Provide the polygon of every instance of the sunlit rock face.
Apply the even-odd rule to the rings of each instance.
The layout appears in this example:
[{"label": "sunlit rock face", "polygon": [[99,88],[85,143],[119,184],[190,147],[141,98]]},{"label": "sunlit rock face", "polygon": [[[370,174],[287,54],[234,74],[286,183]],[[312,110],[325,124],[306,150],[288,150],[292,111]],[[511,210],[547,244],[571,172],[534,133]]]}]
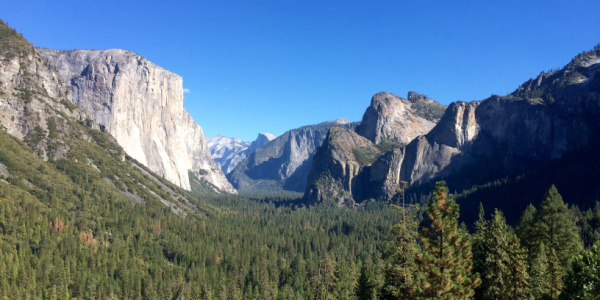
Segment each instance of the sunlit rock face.
[{"label": "sunlit rock face", "polygon": [[188,190],[190,189],[188,171],[191,170],[201,178],[223,191],[235,192],[211,157],[202,129],[191,117],[183,107],[182,77],[156,65],[133,52],[117,49],[99,51],[89,50],[59,51],[55,50],[39,49],[40,54],[54,64],[62,79],[70,84],[74,102],[105,130],[112,135],[129,155],[166,179]]}]

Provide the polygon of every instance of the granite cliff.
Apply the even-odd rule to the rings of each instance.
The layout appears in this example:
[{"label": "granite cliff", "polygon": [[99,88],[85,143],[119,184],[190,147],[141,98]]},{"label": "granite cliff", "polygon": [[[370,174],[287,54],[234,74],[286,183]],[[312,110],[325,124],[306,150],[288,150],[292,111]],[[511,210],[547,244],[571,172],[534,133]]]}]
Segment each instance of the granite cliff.
[{"label": "granite cliff", "polygon": [[313,163],[308,178],[304,197],[315,202],[322,202],[333,198],[338,204],[350,207],[357,205],[355,199],[364,199],[369,192],[369,171],[371,164],[380,156],[382,151],[375,146],[372,142],[348,128],[334,126],[330,129],[322,146],[318,147],[313,159]]},{"label": "granite cliff", "polygon": [[579,55],[562,70],[540,74],[537,78],[527,81],[514,92],[503,97],[493,96],[482,101],[469,103],[457,102],[451,105],[442,119],[430,133],[417,139],[406,146],[400,172],[397,178],[416,186],[436,180],[443,179],[453,182],[456,188],[463,188],[498,178],[527,172],[546,162],[559,159],[566,154],[594,143],[600,131],[600,49]]},{"label": "granite cliff", "polygon": [[433,128],[442,115],[446,107],[431,99],[426,96],[413,92],[409,92],[408,99],[403,99],[390,93],[382,92],[373,96],[370,105],[365,111],[362,121],[355,131],[340,128],[332,127],[324,144],[317,151],[314,157],[304,196],[310,202],[322,202],[328,199],[335,199],[339,205],[354,206],[365,199],[374,198],[384,198],[394,194],[397,186],[396,180],[390,175],[397,171],[398,155],[401,151],[400,147],[406,145],[419,135],[425,134]]},{"label": "granite cliff", "polygon": [[227,175],[233,186],[240,190],[253,191],[273,191],[284,190],[300,192],[305,191],[306,181],[310,168],[315,149],[323,143],[330,127],[335,126],[354,128],[356,124],[343,119],[303,127],[289,131],[257,149],[240,162],[232,172]]},{"label": "granite cliff", "polygon": [[41,56],[38,50],[13,29],[0,20],[0,140],[0,185],[4,195],[10,197],[15,190],[21,190],[21,195],[40,200],[35,205],[40,208],[50,207],[71,212],[80,219],[84,207],[91,202],[103,202],[102,206],[125,201],[146,205],[165,205],[178,215],[195,214],[202,215],[213,210],[210,206],[192,197],[181,188],[170,183],[129,157],[113,137],[100,130],[101,126],[95,122],[83,111],[70,101],[72,97],[70,85],[64,82],[52,63]]},{"label": "granite cliff", "polygon": [[[514,92],[503,97],[493,96],[481,101],[452,103],[434,128],[426,134],[417,137],[405,146],[393,149],[380,156],[369,168],[364,167],[353,177],[362,178],[362,186],[344,187],[345,194],[361,196],[353,198],[357,202],[370,198],[386,200],[393,196],[400,181],[406,181],[412,189],[429,186],[438,180],[445,180],[457,191],[502,178],[524,174],[551,162],[558,161],[566,155],[585,149],[596,151],[598,143],[596,139],[600,134],[600,50],[597,46],[595,50],[580,54],[561,70],[543,74],[524,83]],[[381,130],[378,122],[376,126],[369,127],[371,131],[358,130],[374,141],[381,141],[390,136],[394,136],[393,131]],[[307,189],[304,196],[311,201],[323,201],[318,195],[327,195],[324,191],[317,192]],[[347,173],[324,170],[331,173],[329,178],[335,180],[349,180]],[[328,159],[320,160],[316,155],[312,169],[318,170],[318,165],[326,164]],[[393,120],[397,111],[392,111],[387,120]],[[378,103],[370,109],[376,111]],[[309,181],[309,187],[315,184]],[[353,190],[362,189],[360,193]]]},{"label": "granite cliff", "polygon": [[410,91],[408,100],[386,92],[382,92],[373,96],[370,105],[365,112],[362,120],[360,124],[356,129],[357,133],[362,136],[377,144],[384,142],[391,142],[406,145],[416,137],[427,133],[433,128],[445,110],[444,106],[425,96]]},{"label": "granite cliff", "polygon": [[235,192],[211,157],[202,129],[191,117],[183,107],[183,93],[181,77],[156,65],[136,54],[125,50],[114,49],[101,51],[87,50],[60,51],[56,50],[38,49],[41,56],[55,65],[61,79],[69,84],[73,95],[72,101],[85,112],[106,131],[114,137],[128,154],[153,171],[185,189],[190,190],[188,171],[192,171],[195,175],[223,191]]}]

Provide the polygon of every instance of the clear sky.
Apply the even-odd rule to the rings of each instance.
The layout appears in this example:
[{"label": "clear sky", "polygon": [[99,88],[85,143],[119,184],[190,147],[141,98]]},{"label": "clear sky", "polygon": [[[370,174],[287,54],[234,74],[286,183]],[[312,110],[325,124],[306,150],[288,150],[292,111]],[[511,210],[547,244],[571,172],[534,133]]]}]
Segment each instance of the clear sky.
[{"label": "clear sky", "polygon": [[600,1],[503,1],[352,1],[311,1],[305,0],[241,1],[111,1],[103,0],[51,1],[5,0],[0,2],[0,17],[36,46],[57,49],[99,49],[120,48],[134,51],[160,66],[183,76],[184,106],[203,128],[207,137],[219,134],[251,142],[260,131],[278,135],[290,129],[340,118],[359,121],[375,92],[386,91],[405,97],[410,90],[425,94],[445,104],[458,100],[481,100],[493,94],[503,95],[513,91],[520,84],[543,71],[563,67],[575,55],[600,43]]}]

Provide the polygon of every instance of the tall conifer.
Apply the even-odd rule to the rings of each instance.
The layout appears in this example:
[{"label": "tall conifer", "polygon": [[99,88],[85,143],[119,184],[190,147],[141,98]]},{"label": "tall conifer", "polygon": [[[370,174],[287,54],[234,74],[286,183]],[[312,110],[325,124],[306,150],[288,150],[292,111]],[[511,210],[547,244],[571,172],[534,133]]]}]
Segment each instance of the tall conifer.
[{"label": "tall conifer", "polygon": [[560,296],[561,299],[592,299],[597,300],[600,296],[600,243],[597,243],[587,250],[581,252],[581,254],[574,258],[572,264],[572,268],[565,278],[565,287]]},{"label": "tall conifer", "polygon": [[[563,201],[555,186],[553,184],[546,194],[537,213],[537,220],[536,232],[540,241],[543,241],[548,251],[554,250],[558,259],[563,267],[567,270],[571,259],[577,255],[581,249],[580,240],[574,218],[571,212]],[[549,252],[545,253],[550,257]]]},{"label": "tall conifer", "polygon": [[486,249],[487,249],[485,257],[482,276],[483,288],[483,295],[485,299],[504,299],[508,295],[509,289],[509,271],[508,267],[510,259],[508,251],[511,234],[510,229],[507,225],[504,217],[500,210],[496,210],[493,216],[485,236]]},{"label": "tall conifer", "polygon": [[528,260],[530,268],[527,272],[531,273],[531,266],[533,266],[533,260],[538,249],[537,248],[539,243],[536,241],[538,240],[536,232],[537,213],[537,209],[530,203],[523,213],[517,226],[516,230],[523,247],[527,250]]},{"label": "tall conifer", "polygon": [[424,276],[424,280],[421,286],[422,292],[421,296],[425,298],[446,299],[466,299],[474,296],[474,288],[480,284],[479,278],[472,274],[472,256],[468,233],[459,229],[458,222],[459,211],[458,206],[449,194],[444,182],[438,182],[433,194],[434,198],[427,207],[428,224],[421,229],[419,236],[424,249],[416,256]]},{"label": "tall conifer", "polygon": [[[489,223],[485,218],[485,213],[482,202],[480,204],[479,213],[479,217],[475,224],[475,232],[472,236],[473,267],[473,272],[479,274],[480,279],[482,275],[484,270],[484,264],[487,251],[486,247],[485,238]],[[483,288],[484,287],[480,286],[475,290],[475,298],[479,299],[482,298]]]},{"label": "tall conifer", "polygon": [[546,248],[543,241],[539,246],[532,261],[531,272],[530,274],[531,278],[531,292],[532,296],[536,299],[540,299],[549,294],[550,286],[550,278],[548,272],[548,259],[546,255]]},{"label": "tall conifer", "polygon": [[421,277],[416,264],[416,255],[419,250],[417,242],[417,230],[418,226],[413,213],[407,212],[408,207],[404,200],[404,188],[398,190],[401,194],[402,202],[401,206],[395,204],[391,206],[402,215],[402,219],[391,227],[392,234],[388,243],[388,256],[389,262],[386,267],[385,274],[384,293],[388,298],[395,299],[415,299],[417,294]]},{"label": "tall conifer", "polygon": [[557,299],[561,292],[563,287],[563,282],[562,278],[563,274],[563,269],[556,253],[555,249],[550,249],[549,253],[548,262],[548,272],[550,280],[551,280],[549,290],[551,300],[552,299]]},{"label": "tall conifer", "polygon": [[508,263],[508,270],[509,278],[508,283],[509,291],[509,295],[508,299],[516,300],[521,299],[527,299],[530,294],[530,277],[528,272],[529,268],[527,250],[520,245],[520,241],[516,234],[513,235],[509,245],[508,254],[510,259]]}]

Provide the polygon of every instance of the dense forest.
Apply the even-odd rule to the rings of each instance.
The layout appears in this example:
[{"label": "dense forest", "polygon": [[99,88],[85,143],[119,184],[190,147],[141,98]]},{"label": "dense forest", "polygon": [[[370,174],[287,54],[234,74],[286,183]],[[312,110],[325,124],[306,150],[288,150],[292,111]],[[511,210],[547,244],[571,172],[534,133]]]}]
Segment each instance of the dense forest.
[{"label": "dense forest", "polygon": [[482,205],[478,220],[470,228],[458,222],[459,208],[443,183],[439,183],[431,196],[422,199],[423,205],[403,204],[403,191],[389,204],[370,202],[357,209],[339,208],[333,202],[309,207],[290,195],[254,196],[208,196],[190,195],[190,200],[201,199],[207,214],[178,215],[159,201],[148,200],[142,204],[104,192],[89,184],[93,169],[63,162],[44,162],[32,153],[27,153],[25,145],[2,133],[1,163],[17,177],[3,178],[0,187],[0,294],[10,299],[379,299],[457,299],[474,297],[480,299],[596,299],[599,294],[600,238],[600,203],[593,209],[582,211],[575,206],[567,208],[555,187],[550,188],[538,207],[529,205],[514,228],[507,224],[501,211],[495,210],[488,220]]}]

